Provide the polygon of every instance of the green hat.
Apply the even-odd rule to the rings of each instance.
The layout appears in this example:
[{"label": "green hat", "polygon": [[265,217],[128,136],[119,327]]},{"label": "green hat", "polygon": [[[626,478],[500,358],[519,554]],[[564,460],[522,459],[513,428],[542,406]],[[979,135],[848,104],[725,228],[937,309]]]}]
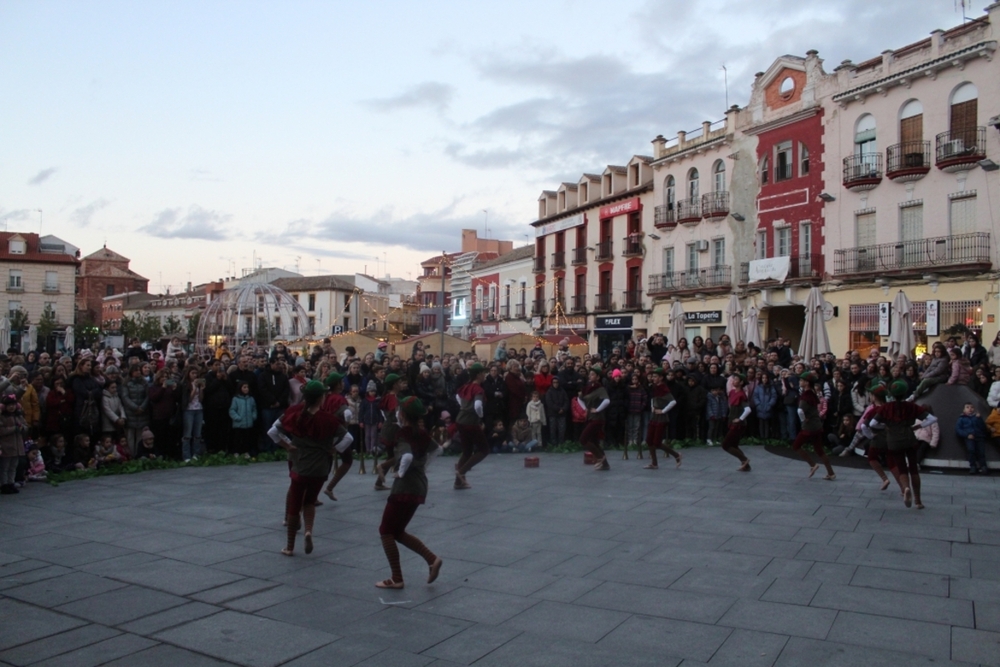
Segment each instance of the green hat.
[{"label": "green hat", "polygon": [[339,373],[334,371],[327,375],[324,381],[327,387],[331,387],[331,388],[342,381],[344,376]]},{"label": "green hat", "polygon": [[663,377],[666,373],[662,367],[655,367],[651,372],[651,374],[659,375],[659,376]]},{"label": "green hat", "polygon": [[878,384],[869,388],[869,393],[877,397],[884,398],[887,392],[884,384]]},{"label": "green hat", "polygon": [[591,370],[599,374],[601,374],[603,371],[602,365],[600,363],[596,363],[591,366]]},{"label": "green hat", "polygon": [[879,387],[885,388],[885,383],[881,380],[876,378],[871,382],[867,388],[868,391],[871,392],[875,391]]},{"label": "green hat", "polygon": [[480,363],[477,362],[471,365],[468,369],[469,374],[474,377],[482,373],[485,373],[487,369]]},{"label": "green hat", "polygon": [[807,371],[799,375],[799,380],[804,380],[812,384],[818,380],[818,376],[813,371]]},{"label": "green hat", "polygon": [[414,420],[418,419],[426,414],[426,410],[422,401],[416,397],[408,397],[401,402],[400,409],[403,415],[409,419]]},{"label": "green hat", "polygon": [[737,373],[733,376],[737,378],[744,384],[747,382],[747,378],[745,374]]},{"label": "green hat", "polygon": [[902,380],[895,380],[889,387],[889,394],[895,398],[905,398],[910,392],[908,384]]},{"label": "green hat", "polygon": [[389,373],[384,379],[383,383],[384,387],[388,390],[392,388],[401,379],[399,375],[394,373]]},{"label": "green hat", "polygon": [[306,397],[314,397],[326,393],[327,389],[324,384],[316,380],[311,380],[305,384],[302,390],[302,394]]}]

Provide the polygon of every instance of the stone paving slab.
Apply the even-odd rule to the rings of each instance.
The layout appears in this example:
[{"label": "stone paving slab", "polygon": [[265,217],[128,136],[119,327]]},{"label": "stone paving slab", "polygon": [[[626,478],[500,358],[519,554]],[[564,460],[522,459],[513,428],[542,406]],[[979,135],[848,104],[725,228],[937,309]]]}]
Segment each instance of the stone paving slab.
[{"label": "stone paving slab", "polygon": [[372,585],[388,573],[376,530],[387,495],[370,490],[374,478],[351,473],[338,488],[339,501],[318,508],[315,554],[284,558],[281,516],[288,479],[284,464],[161,471],[68,483],[56,488],[37,484],[0,502],[0,665],[221,666],[542,666],[847,666],[1000,664],[1000,479],[925,475],[925,511],[905,510],[896,492],[879,492],[876,477],[867,469],[839,468],[836,483],[807,479],[804,464],[748,447],[755,471],[736,474],[732,458],[715,448],[686,451],[682,469],[642,470],[643,461],[612,460],[612,472],[598,474],[582,464],[582,455],[542,455],[540,469],[523,469],[522,456],[491,456],[469,475],[473,490],[454,492],[447,459],[431,466],[429,502],[419,510],[409,529],[446,560],[439,581],[427,586],[424,560],[401,548],[406,589],[386,591]]}]

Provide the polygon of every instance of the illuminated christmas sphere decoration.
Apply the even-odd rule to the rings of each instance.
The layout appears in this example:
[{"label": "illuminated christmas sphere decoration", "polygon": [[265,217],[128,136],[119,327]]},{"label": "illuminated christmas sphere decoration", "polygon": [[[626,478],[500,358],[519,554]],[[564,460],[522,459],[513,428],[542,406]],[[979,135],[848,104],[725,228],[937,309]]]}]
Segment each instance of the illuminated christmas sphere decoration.
[{"label": "illuminated christmas sphere decoration", "polygon": [[196,344],[199,353],[204,354],[215,349],[224,342],[235,352],[244,342],[261,347],[268,348],[276,342],[296,341],[311,335],[308,315],[301,305],[291,294],[266,282],[246,282],[215,295],[202,314],[198,326]]}]

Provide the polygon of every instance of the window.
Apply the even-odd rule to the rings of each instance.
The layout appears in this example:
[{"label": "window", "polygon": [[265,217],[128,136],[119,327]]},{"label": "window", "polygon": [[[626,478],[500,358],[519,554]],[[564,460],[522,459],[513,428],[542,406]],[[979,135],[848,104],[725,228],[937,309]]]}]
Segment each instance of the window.
[{"label": "window", "polygon": [[630,186],[633,187],[637,187],[640,183],[640,168],[639,164],[633,164],[629,166]]},{"label": "window", "polygon": [[106,296],[113,296],[115,293],[115,286],[112,284],[110,284],[106,286]]},{"label": "window", "polygon": [[351,295],[345,294],[343,297],[344,304],[343,309],[343,313],[349,313],[351,305]]},{"label": "window", "polygon": [[671,175],[667,177],[665,185],[665,199],[664,203],[669,211],[675,210],[676,198],[676,185],[674,177]]},{"label": "window", "polygon": [[663,273],[667,275],[672,275],[675,271],[675,251],[674,247],[666,247],[663,252]]},{"label": "window", "polygon": [[900,208],[900,246],[896,253],[902,253],[901,261],[904,265],[911,264],[918,264],[927,261],[925,243],[923,243],[923,206],[921,200],[915,200]]},{"label": "window", "polygon": [[484,301],[484,293],[482,285],[476,286],[475,299],[475,304],[474,309],[478,308],[482,314],[486,309],[486,305]]},{"label": "window", "polygon": [[794,91],[795,87],[795,80],[791,77],[785,77],[781,82],[779,88],[779,93],[782,98],[789,98]]},{"label": "window", "polygon": [[[876,125],[874,116],[870,114],[864,114],[858,120],[855,128],[854,155],[859,156],[875,156],[878,152],[876,137]],[[873,169],[874,167],[874,157],[873,159]]]},{"label": "window", "polygon": [[769,181],[769,159],[766,154],[762,159],[760,164],[760,168],[759,175],[761,185],[766,185]]},{"label": "window", "polygon": [[[911,100],[903,106],[900,116],[900,142],[904,144],[922,141],[923,137],[922,116],[923,112],[922,105],[918,100]],[[910,151],[904,149],[904,153],[909,153]]]},{"label": "window", "polygon": [[726,180],[725,182],[726,170],[723,160],[717,160],[713,168],[714,192],[724,192],[726,189]]},{"label": "window", "polygon": [[809,152],[807,147],[803,143],[799,143],[799,176],[806,176],[809,172]]},{"label": "window", "polygon": [[8,287],[12,289],[23,289],[23,278],[22,271],[11,269],[9,273]]},{"label": "window", "polygon": [[972,83],[964,83],[955,90],[952,95],[950,111],[950,128],[952,141],[962,141],[962,148],[977,146],[978,91]]},{"label": "window", "polygon": [[45,274],[44,289],[48,291],[53,291],[58,289],[58,272],[54,271],[46,271]]},{"label": "window", "polygon": [[298,317],[294,317],[291,321],[291,333],[294,337],[299,335],[299,321]]},{"label": "window", "polygon": [[308,311],[312,312],[316,310],[316,293],[312,293],[308,295]]},{"label": "window", "polygon": [[308,325],[309,329],[308,334],[311,335],[315,335],[316,331],[316,320],[315,316],[308,316]]},{"label": "window", "polygon": [[466,302],[465,297],[454,297],[453,302],[452,317],[455,319],[466,319]]},{"label": "window", "polygon": [[18,239],[11,239],[9,243],[9,254],[25,254],[26,250],[26,244],[24,240]]},{"label": "window", "polygon": [[369,325],[369,318],[365,317],[363,319],[363,329],[367,330]]},{"label": "window", "polygon": [[692,168],[688,174],[688,195],[689,199],[694,200],[699,197],[699,174],[697,169]]},{"label": "window", "polygon": [[756,237],[755,258],[759,260],[767,258],[767,230],[759,230]]},{"label": "window", "polygon": [[16,314],[21,308],[21,301],[8,301],[8,314],[10,318],[14,318]]},{"label": "window", "polygon": [[606,196],[613,194],[613,183],[612,174],[608,173],[603,176],[603,195]]},{"label": "window", "polygon": [[712,268],[718,268],[726,265],[725,256],[725,239],[720,238],[712,240]]},{"label": "window", "polygon": [[695,272],[698,270],[699,256],[696,243],[687,243],[687,268],[689,272]]},{"label": "window", "polygon": [[879,349],[880,339],[878,332],[879,326],[879,317],[878,304],[849,305],[850,349],[859,353],[864,360],[873,349]]},{"label": "window", "polygon": [[581,205],[585,203],[589,200],[588,193],[588,183],[584,182],[579,185],[579,202]]},{"label": "window", "polygon": [[497,284],[489,284],[488,302],[487,303],[488,311],[492,314],[496,312],[497,300]]},{"label": "window", "polygon": [[811,275],[812,270],[812,253],[811,222],[800,222],[799,235],[799,277]]},{"label": "window", "polygon": [[777,145],[775,149],[776,155],[775,182],[787,180],[792,178],[792,141],[785,141]]},{"label": "window", "polygon": [[974,233],[977,227],[976,222],[976,191],[955,194],[951,196],[949,209],[950,235],[956,236]]},{"label": "window", "polygon": [[791,255],[791,227],[787,226],[783,227],[775,228],[776,244],[776,256],[781,257],[786,257]]}]

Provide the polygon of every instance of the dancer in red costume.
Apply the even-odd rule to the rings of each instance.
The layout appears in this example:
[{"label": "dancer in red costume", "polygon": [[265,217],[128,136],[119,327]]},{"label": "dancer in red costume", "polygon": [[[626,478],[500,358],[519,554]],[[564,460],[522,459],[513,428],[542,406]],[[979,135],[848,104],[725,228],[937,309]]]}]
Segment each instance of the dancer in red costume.
[{"label": "dancer in red costume", "polygon": [[651,415],[646,435],[646,441],[650,456],[651,462],[643,467],[647,469],[658,469],[657,449],[661,449],[667,454],[675,459],[677,468],[681,467],[682,455],[667,444],[667,429],[669,422],[668,413],[676,407],[677,403],[664,380],[665,372],[662,368],[657,368],[652,371],[651,378]]}]

